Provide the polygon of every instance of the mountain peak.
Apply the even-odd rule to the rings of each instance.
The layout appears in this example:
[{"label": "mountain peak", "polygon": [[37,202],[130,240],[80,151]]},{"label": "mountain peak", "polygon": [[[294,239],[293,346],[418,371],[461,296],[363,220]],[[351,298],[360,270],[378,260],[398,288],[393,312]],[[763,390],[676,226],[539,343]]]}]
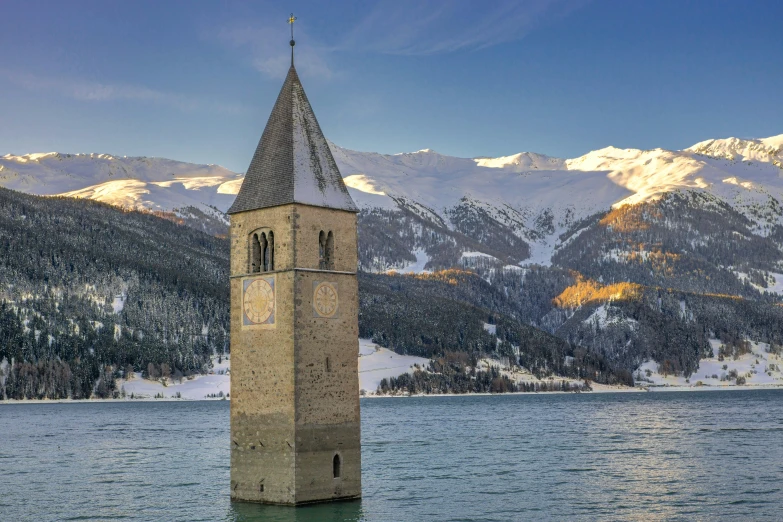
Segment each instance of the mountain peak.
[{"label": "mountain peak", "polygon": [[440,155],[439,153],[432,149],[428,148],[423,148],[425,149],[420,149],[416,151],[410,152],[402,152],[393,154],[393,156],[407,156],[421,154],[429,154]]},{"label": "mountain peak", "polygon": [[503,156],[494,158],[488,157],[477,157],[472,159],[477,166],[491,168],[511,169],[515,171],[538,170],[560,170],[565,168],[565,160],[531,152],[522,152],[508,156]]},{"label": "mountain peak", "polygon": [[[48,152],[44,153],[30,153],[22,155],[6,154],[0,158],[5,160],[12,161],[19,163],[34,162],[40,162],[44,160],[51,159],[61,160],[66,159],[98,159],[113,160],[118,157],[110,154],[100,153],[71,153]],[[123,158],[127,158],[125,155]]]},{"label": "mountain peak", "polygon": [[761,139],[748,139],[732,137],[721,139],[711,139],[702,141],[684,150],[688,152],[717,159],[722,159],[733,161],[740,159],[744,161],[757,161],[766,163],[775,162],[772,158],[776,157],[780,158],[783,151],[783,134]]},{"label": "mountain peak", "polygon": [[48,152],[46,153],[30,153],[22,155],[7,154],[1,157],[2,159],[21,163],[25,163],[29,161],[37,161],[48,158],[53,157],[62,157],[63,155],[57,152]]},{"label": "mountain peak", "polygon": [[770,137],[761,139],[759,141],[767,146],[774,147],[779,149],[783,149],[783,134]]}]

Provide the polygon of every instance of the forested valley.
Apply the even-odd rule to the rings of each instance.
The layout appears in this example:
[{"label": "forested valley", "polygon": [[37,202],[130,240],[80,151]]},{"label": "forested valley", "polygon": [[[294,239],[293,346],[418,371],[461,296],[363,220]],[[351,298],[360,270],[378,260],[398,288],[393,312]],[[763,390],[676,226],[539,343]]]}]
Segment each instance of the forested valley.
[{"label": "forested valley", "polygon": [[[719,339],[729,351],[739,352],[748,338],[768,343],[776,349],[783,344],[783,309],[779,295],[766,291],[780,265],[775,239],[783,236],[780,227],[771,227],[765,239],[751,233],[752,223],[731,208],[697,195],[673,194],[658,201],[604,212],[574,223],[562,235],[551,266],[513,266],[530,255],[529,243],[553,226],[550,215],[537,220],[540,230],[522,229],[511,214],[499,220],[466,200],[450,212],[451,228],[415,205],[402,205],[399,211],[364,210],[359,214],[360,296],[359,335],[397,352],[433,359],[429,368],[385,382],[386,389],[445,393],[523,391],[503,375],[476,369],[479,359],[491,358],[524,368],[562,390],[561,380],[633,385],[632,373],[644,360],[655,359],[666,373],[690,375],[710,352],[708,339]],[[84,200],[38,197],[0,189],[0,398],[67,398],[110,397],[119,394],[115,381],[133,370],[151,378],[166,375],[184,377],[209,371],[212,356],[229,351],[228,239],[198,231],[190,224]],[[416,261],[416,250],[427,253],[429,274],[372,273]],[[477,260],[460,256],[469,249],[493,253]]]},{"label": "forested valley", "polygon": [[131,212],[88,200],[36,197],[0,188],[0,365],[0,380],[5,398],[70,398],[109,397],[118,392],[113,381],[129,370],[158,373],[162,369],[174,375],[188,375],[208,371],[212,354],[228,350],[228,242],[147,213]]}]

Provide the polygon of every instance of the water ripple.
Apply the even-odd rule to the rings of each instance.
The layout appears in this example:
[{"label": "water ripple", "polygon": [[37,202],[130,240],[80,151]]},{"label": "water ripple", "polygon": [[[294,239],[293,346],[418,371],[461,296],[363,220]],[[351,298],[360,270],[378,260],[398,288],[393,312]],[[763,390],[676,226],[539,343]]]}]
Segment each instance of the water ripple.
[{"label": "water ripple", "polygon": [[783,509],[783,412],[783,392],[773,390],[724,393],[534,395],[362,400],[363,472],[363,500],[296,509],[229,503],[228,402],[217,402],[0,405],[0,506],[3,520],[86,520],[321,521],[338,521],[599,520],[778,520]]}]

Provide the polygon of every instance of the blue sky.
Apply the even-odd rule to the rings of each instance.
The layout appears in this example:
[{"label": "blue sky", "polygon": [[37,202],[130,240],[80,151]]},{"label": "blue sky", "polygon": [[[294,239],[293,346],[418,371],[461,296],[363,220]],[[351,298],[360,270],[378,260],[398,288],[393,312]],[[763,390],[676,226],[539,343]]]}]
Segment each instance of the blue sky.
[{"label": "blue sky", "polygon": [[783,29],[783,1],[602,0],[450,1],[327,2],[87,1],[4,0],[0,53],[0,154],[52,151],[158,156],[201,163],[218,163],[236,171],[245,171],[289,65],[287,14],[296,13],[297,68],[326,136],[339,145],[358,150],[392,153],[429,148],[455,156],[497,156],[529,151],[570,158],[604,146],[678,149],[711,137],[762,137],[783,133]]}]

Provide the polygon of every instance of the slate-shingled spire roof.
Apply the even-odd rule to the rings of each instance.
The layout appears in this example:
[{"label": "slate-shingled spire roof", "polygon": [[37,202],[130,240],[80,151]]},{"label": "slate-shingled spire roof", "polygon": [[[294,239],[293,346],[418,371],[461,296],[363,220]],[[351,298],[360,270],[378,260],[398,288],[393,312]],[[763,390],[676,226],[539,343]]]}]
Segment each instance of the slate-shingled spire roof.
[{"label": "slate-shingled spire roof", "polygon": [[357,208],[348,192],[338,168],[310,105],[295,69],[292,64],[251,162],[238,195],[228,212],[229,214],[293,203],[298,203],[357,212]]}]

